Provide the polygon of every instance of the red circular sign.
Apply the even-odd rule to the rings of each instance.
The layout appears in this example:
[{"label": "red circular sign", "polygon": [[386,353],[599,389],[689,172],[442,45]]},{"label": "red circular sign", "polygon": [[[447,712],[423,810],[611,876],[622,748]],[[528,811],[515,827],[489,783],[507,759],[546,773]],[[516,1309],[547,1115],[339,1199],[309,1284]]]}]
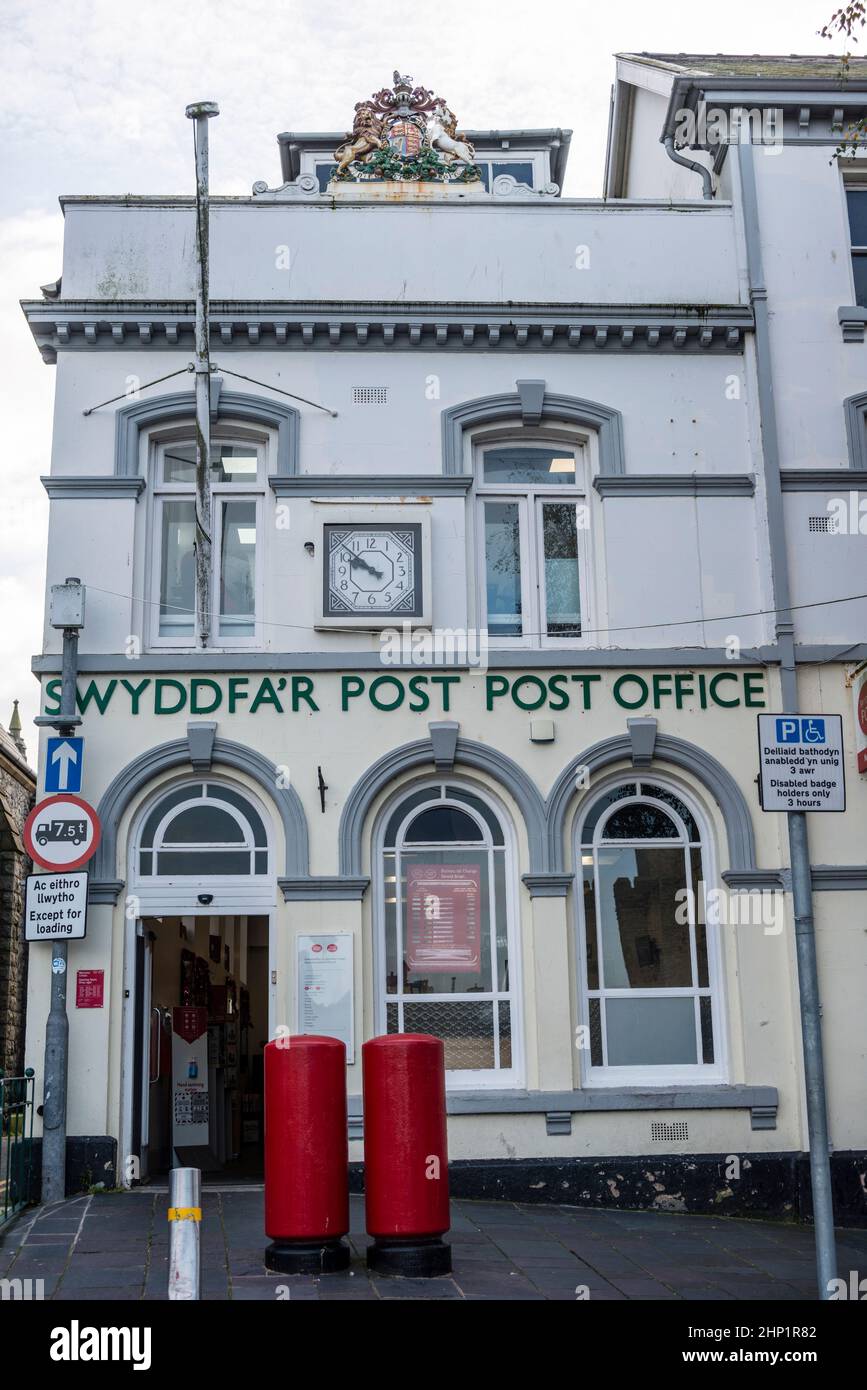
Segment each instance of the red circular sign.
[{"label": "red circular sign", "polygon": [[44,868],[59,872],[77,870],[91,858],[100,843],[101,827],[96,811],[83,799],[67,792],[46,797],[31,811],[24,825],[24,842],[30,857]]},{"label": "red circular sign", "polygon": [[321,943],[314,943],[311,948],[313,953],[319,953],[323,950]]},{"label": "red circular sign", "polygon": [[866,680],[859,693],[858,708],[858,719],[862,732],[867,736],[867,680]]}]

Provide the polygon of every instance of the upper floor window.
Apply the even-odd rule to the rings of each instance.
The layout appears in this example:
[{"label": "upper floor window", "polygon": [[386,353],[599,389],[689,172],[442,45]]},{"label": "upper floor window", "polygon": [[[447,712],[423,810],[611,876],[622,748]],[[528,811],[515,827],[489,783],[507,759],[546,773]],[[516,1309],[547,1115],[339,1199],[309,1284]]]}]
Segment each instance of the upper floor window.
[{"label": "upper floor window", "polygon": [[[259,541],[265,488],[265,442],[257,437],[237,435],[212,439],[211,448],[211,584],[212,642],[228,645],[248,644],[256,639],[257,616],[261,618]],[[196,529],[195,486],[196,456],[195,443],[186,432],[163,437],[155,443],[153,503],[152,610],[155,614],[153,639],[160,644],[192,645],[196,638],[195,552]]]},{"label": "upper floor window", "polygon": [[858,306],[867,307],[867,184],[863,185],[847,186],[846,191],[855,295],[855,301]]},{"label": "upper floor window", "polygon": [[581,439],[536,441],[523,438],[478,443],[476,465],[480,563],[481,627],[486,627],[491,641],[505,641],[507,645],[553,645],[582,638],[591,580],[588,548],[589,504],[586,494],[587,444]]}]

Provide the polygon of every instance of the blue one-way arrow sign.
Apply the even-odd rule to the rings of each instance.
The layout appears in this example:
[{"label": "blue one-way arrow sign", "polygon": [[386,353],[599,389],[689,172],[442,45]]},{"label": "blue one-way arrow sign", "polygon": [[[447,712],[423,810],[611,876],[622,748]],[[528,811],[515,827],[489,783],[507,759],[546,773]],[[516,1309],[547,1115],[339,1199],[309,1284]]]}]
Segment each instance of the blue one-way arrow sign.
[{"label": "blue one-way arrow sign", "polygon": [[45,793],[69,792],[76,793],[81,790],[84,743],[83,737],[73,737],[65,738],[56,737],[48,739],[45,773]]}]

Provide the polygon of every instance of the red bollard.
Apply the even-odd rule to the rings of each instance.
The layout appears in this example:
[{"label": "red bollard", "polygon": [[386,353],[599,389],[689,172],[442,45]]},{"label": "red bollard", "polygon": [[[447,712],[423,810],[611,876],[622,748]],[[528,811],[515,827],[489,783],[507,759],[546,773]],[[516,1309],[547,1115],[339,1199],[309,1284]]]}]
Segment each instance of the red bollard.
[{"label": "red bollard", "polygon": [[444,1049],[442,1040],[423,1034],[395,1034],[369,1040],[362,1048],[363,1068],[366,1228],[375,1241],[366,1254],[369,1268],[382,1274],[429,1277],[451,1273],[451,1249],[440,1238],[450,1227],[445,1088]]},{"label": "red bollard", "polygon": [[265,1266],[283,1273],[328,1273],[348,1268],[351,1251],[341,1238],[349,1231],[346,1051],[344,1043],[332,1037],[308,1035],[275,1039],[264,1048],[265,1175],[265,1231],[272,1240],[265,1253]]}]

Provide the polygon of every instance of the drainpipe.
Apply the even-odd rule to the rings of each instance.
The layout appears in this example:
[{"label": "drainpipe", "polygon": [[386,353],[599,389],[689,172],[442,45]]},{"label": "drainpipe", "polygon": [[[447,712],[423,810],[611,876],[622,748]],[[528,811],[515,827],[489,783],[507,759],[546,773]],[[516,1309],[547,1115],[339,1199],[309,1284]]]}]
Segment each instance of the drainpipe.
[{"label": "drainpipe", "polygon": [[[830,1284],[837,1272],[821,1020],[821,1009],[814,927],[811,870],[806,813],[787,812],[797,962],[819,1299],[830,1299]],[[773,385],[767,290],[764,274],[752,143],[737,144],[750,297],[754,315],[759,410],[768,515],[768,536],[776,617],[775,632],[781,659],[780,672],[783,713],[799,712],[796,660],[780,471],[779,443]]]},{"label": "drainpipe", "polygon": [[695,161],[690,160],[674,151],[674,135],[666,135],[662,141],[668,157],[674,162],[700,175],[703,183],[703,198],[711,201],[714,197],[713,180],[711,172],[707,167]]}]

